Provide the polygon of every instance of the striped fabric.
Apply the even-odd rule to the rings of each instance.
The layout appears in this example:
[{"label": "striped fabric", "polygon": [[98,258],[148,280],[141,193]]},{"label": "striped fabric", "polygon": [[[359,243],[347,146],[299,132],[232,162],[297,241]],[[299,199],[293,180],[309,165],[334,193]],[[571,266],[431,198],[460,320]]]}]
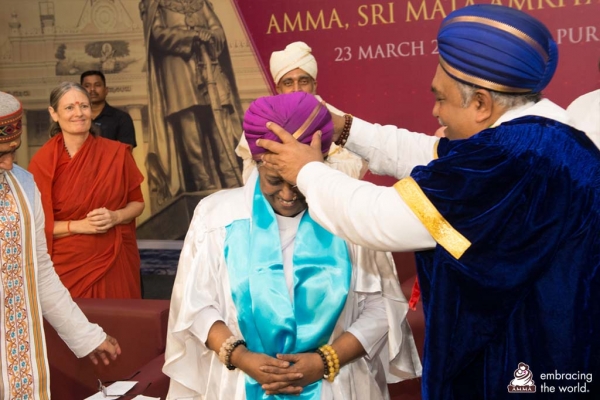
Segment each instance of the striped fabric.
[{"label": "striped fabric", "polygon": [[22,188],[11,173],[5,172],[0,175],[0,283],[1,287],[0,306],[1,311],[0,322],[0,370],[2,374],[0,381],[0,398],[8,400],[49,400],[49,379],[40,303],[38,298],[36,270],[34,262],[34,225],[29,206]]}]

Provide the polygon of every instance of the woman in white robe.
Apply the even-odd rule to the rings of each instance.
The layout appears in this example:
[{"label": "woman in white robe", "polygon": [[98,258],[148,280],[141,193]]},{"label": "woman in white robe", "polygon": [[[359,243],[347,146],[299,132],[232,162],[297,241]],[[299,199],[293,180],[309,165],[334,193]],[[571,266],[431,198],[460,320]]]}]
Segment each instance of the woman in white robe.
[{"label": "woman in white robe", "polygon": [[[303,226],[311,223],[303,196],[271,170],[259,164],[244,187],[221,191],[203,199],[197,207],[183,247],[172,297],[164,372],[172,379],[168,399],[250,400],[268,398],[285,399],[290,394],[299,394],[302,399],[344,400],[355,399],[389,399],[387,384],[420,375],[421,366],[410,329],[405,319],[408,305],[398,283],[395,267],[390,253],[376,252],[339,240],[320,249],[314,241],[306,251],[321,252],[320,260],[335,259],[333,268],[324,261],[321,270],[344,268],[335,252],[335,242],[347,258],[347,287],[343,283],[343,274],[325,272],[315,280],[304,279],[298,271],[301,257],[296,254],[305,242]],[[315,348],[330,343],[338,354],[342,365],[333,382],[323,379],[324,365]],[[264,257],[265,247],[256,255],[261,239],[268,249],[281,248],[273,257],[280,257],[281,268],[252,269],[257,257]],[[231,353],[231,365],[238,367],[230,371],[219,358],[220,345],[230,336],[246,339],[246,347],[238,346]],[[264,218],[257,209],[264,206],[273,219],[273,225],[280,235],[270,231],[258,241],[262,225],[255,220]],[[290,342],[305,344],[305,351],[280,357]],[[319,320],[329,314],[331,330],[319,329]],[[319,239],[331,234],[314,226],[308,225]],[[325,337],[325,342],[311,347],[313,333]],[[277,333],[280,324],[290,323],[290,316],[297,319]],[[311,255],[313,262],[319,255]]]}]

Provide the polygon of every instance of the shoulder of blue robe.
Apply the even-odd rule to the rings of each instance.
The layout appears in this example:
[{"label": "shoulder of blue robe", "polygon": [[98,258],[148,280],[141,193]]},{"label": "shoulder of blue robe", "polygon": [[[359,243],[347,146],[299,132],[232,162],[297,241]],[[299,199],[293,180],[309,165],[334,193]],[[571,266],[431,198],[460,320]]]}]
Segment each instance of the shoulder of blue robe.
[{"label": "shoulder of blue robe", "polygon": [[23,189],[26,195],[31,207],[32,211],[35,212],[35,184],[33,176],[30,172],[15,164],[13,164],[13,168],[11,172],[15,177]]},{"label": "shoulder of blue robe", "polygon": [[438,148],[440,158],[425,166],[415,168],[411,175],[429,203],[447,220],[449,225],[467,239],[470,245],[460,257],[454,257],[440,245],[433,251],[418,254],[419,273],[428,333],[425,346],[426,357],[424,368],[424,391],[430,398],[443,399],[451,392],[460,399],[459,387],[468,388],[471,392],[499,390],[508,385],[519,362],[526,362],[535,373],[574,370],[589,372],[600,367],[600,346],[596,338],[600,332],[600,237],[600,152],[583,133],[556,121],[540,117],[523,117],[483,131],[469,139],[456,141],[442,140]]},{"label": "shoulder of blue robe", "polygon": [[[600,152],[585,134],[565,124],[541,117],[523,117],[483,131],[469,139],[452,141],[443,139],[438,146],[438,159],[425,166],[416,167],[411,175],[427,198],[452,227],[472,243],[498,246],[497,239],[500,234],[511,232],[521,238],[531,235],[530,240],[542,234],[546,241],[552,241],[553,233],[573,223],[575,214],[582,218],[589,212],[599,212],[591,206],[600,199]],[[500,250],[511,254],[516,250],[510,241]],[[527,225],[534,230],[529,233],[522,228]],[[574,206],[579,203],[582,207],[575,212]],[[465,256],[477,246],[471,246]]]}]

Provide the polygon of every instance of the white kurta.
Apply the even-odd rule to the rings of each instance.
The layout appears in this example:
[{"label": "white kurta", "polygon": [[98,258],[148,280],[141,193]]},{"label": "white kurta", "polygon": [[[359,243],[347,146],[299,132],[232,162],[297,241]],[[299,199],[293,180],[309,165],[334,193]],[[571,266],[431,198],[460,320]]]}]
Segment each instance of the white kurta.
[{"label": "white kurta", "polygon": [[[398,251],[403,252],[433,249],[437,244],[425,227],[399,195],[395,188],[378,186],[368,182],[355,180],[318,162],[311,162],[303,167],[297,177],[298,188],[306,196],[311,217],[326,229],[338,236],[363,246],[381,251]],[[436,157],[435,145],[440,138],[412,132],[392,126],[383,126],[366,122],[355,117],[346,148],[367,159],[370,168],[374,173],[391,176],[401,179],[408,176],[416,165],[426,165]],[[494,126],[513,119],[529,115],[546,117],[568,125],[570,120],[565,110],[545,98],[537,103],[530,103],[508,111],[500,117]]]},{"label": "white kurta", "polygon": [[[245,375],[238,369],[229,372],[215,354],[204,345],[210,328],[216,321],[223,320],[235,335],[241,336],[237,319],[237,312],[232,298],[227,267],[224,255],[224,241],[227,227],[232,221],[250,218],[253,192],[257,176],[255,172],[244,188],[222,191],[202,200],[196,209],[182,252],[172,297],[164,372],[172,378],[168,399],[245,400]],[[410,328],[405,319],[408,306],[399,286],[393,261],[389,253],[374,252],[348,243],[354,268],[350,291],[345,305],[332,334],[331,341],[346,331],[352,332],[363,345],[368,354],[343,367],[333,384],[323,381],[322,399],[342,400],[357,399],[387,399],[387,383],[418,376],[422,370]],[[289,240],[297,228],[294,219],[279,220],[283,222],[281,235],[284,252],[284,271],[291,258],[289,254],[293,247]],[[288,290],[292,284],[288,277]],[[388,325],[389,333],[385,335]]]},{"label": "white kurta", "polygon": [[[46,346],[41,315],[55,328],[60,336],[78,357],[82,357],[90,353],[105,340],[106,335],[98,325],[91,324],[73,301],[67,289],[62,284],[54,270],[52,262],[48,254],[44,229],[45,220],[39,191],[35,188],[35,203],[32,207],[20,183],[11,172],[0,173],[0,185],[8,185],[8,191],[3,193],[3,199],[15,202],[18,208],[19,222],[19,237],[22,244],[20,256],[21,265],[2,262],[0,310],[0,368],[2,375],[0,390],[0,399],[13,399],[28,393],[31,400],[49,399],[49,383],[45,350]],[[20,389],[15,389],[16,380],[22,372],[28,375],[27,382],[19,382]],[[7,243],[3,242],[5,247],[0,250],[4,255],[8,250]],[[19,324],[13,324],[11,318],[20,319]],[[31,257],[32,265],[22,265]],[[15,373],[7,374],[9,364]],[[14,369],[15,362],[22,368],[18,371]],[[19,338],[15,341],[7,341],[7,337]],[[29,255],[24,253],[29,248],[34,252]],[[8,211],[3,209],[3,215]]]},{"label": "white kurta", "polygon": [[571,119],[573,126],[582,131],[585,132],[598,148],[600,148],[600,89],[587,93],[577,98],[568,106],[567,111]]}]

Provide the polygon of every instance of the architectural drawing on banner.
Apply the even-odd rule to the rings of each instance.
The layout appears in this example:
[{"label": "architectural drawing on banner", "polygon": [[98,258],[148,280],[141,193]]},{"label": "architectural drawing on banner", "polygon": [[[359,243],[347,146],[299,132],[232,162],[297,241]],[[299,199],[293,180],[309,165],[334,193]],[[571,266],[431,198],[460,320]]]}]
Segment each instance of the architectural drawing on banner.
[{"label": "architectural drawing on banner", "polygon": [[141,60],[130,56],[129,45],[128,41],[119,40],[114,41],[98,41],[85,44],[84,48],[79,50],[75,56],[67,57],[67,44],[63,43],[59,44],[55,54],[57,60],[56,71],[56,76],[67,75],[79,75],[83,72],[90,70],[99,70],[106,74],[111,73],[119,73],[133,63]]},{"label": "architectural drawing on banner", "polygon": [[[79,81],[80,74],[87,70],[100,70],[106,75],[109,104],[128,113],[133,118],[138,146],[133,151],[134,158],[145,178],[141,186],[147,207],[138,220],[138,239],[183,239],[198,200],[216,190],[240,185],[240,164],[233,150],[242,132],[241,121],[243,111],[255,98],[269,94],[269,87],[232,0],[223,0],[213,3],[203,0],[65,0],[41,1],[3,0],[3,8],[9,12],[0,15],[0,90],[11,93],[22,101],[24,109],[22,145],[17,154],[18,163],[26,168],[30,158],[47,141],[49,120],[47,105],[50,91],[61,81]],[[150,40],[154,26],[164,19],[166,26],[181,23],[197,38],[181,48],[175,45],[159,47],[156,38]],[[186,44],[185,40],[174,34],[175,43]]]}]

